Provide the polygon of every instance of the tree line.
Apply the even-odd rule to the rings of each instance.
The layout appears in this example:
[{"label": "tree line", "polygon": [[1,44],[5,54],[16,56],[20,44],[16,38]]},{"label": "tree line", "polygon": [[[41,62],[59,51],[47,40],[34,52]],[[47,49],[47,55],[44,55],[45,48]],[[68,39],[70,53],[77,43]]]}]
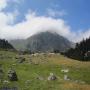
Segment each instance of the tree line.
[{"label": "tree line", "polygon": [[12,45],[6,40],[4,39],[0,39],[0,49],[14,49]]},{"label": "tree line", "polygon": [[87,39],[83,39],[81,42],[77,43],[76,44],[75,48],[72,48],[65,52],[64,54],[68,57],[74,59],[85,61],[90,61],[90,37]]}]

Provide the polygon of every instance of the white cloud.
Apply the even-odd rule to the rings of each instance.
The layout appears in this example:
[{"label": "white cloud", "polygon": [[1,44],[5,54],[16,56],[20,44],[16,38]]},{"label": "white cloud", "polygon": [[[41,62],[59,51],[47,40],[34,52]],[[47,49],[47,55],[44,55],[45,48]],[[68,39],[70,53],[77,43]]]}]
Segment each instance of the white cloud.
[{"label": "white cloud", "polygon": [[8,4],[12,2],[18,4],[21,2],[24,2],[24,0],[0,0],[0,11],[1,11],[8,6]]},{"label": "white cloud", "polygon": [[61,35],[69,39],[69,40],[76,41],[74,42],[78,41],[82,40],[82,39],[90,36],[90,29],[89,29],[84,32],[79,30],[78,32],[72,32],[70,26],[66,24],[68,23],[64,22],[66,21],[62,19],[56,19],[52,17],[48,16],[49,17],[45,16],[37,16],[35,11],[34,13],[32,10],[28,10],[30,11],[25,15],[25,20],[19,23],[12,26],[11,24],[12,24],[19,13],[17,10],[12,13],[8,13],[6,14],[2,12],[0,12],[0,38],[11,39],[17,39],[19,38],[24,39],[31,36],[32,35],[38,32],[42,32],[49,31],[56,32]]},{"label": "white cloud", "polygon": [[90,37],[90,29],[84,31],[82,30],[78,30],[77,32],[73,32],[73,34],[71,34],[71,40],[75,42],[78,42],[82,40]]},{"label": "white cloud", "polygon": [[[0,37],[1,39],[4,34],[3,32],[5,31],[5,32],[9,31],[7,30],[9,29],[7,27],[14,23],[15,20],[17,15],[19,15],[19,14],[18,10],[16,10],[10,13],[9,11],[9,13],[7,12],[8,13],[3,12],[3,9],[7,8],[7,7],[10,2],[19,3],[17,2],[18,0],[11,0],[13,1],[9,0],[0,0]],[[3,29],[6,28],[7,28],[6,30]],[[10,32],[6,33],[8,34]],[[23,0],[20,0],[21,1]]]},{"label": "white cloud", "polygon": [[61,17],[65,15],[67,15],[67,13],[63,10],[60,11],[54,10],[50,8],[48,9],[47,10],[47,14],[52,17],[54,17],[61,16]]},{"label": "white cloud", "polygon": [[7,5],[7,0],[0,0],[0,11],[6,7]]},{"label": "white cloud", "polygon": [[38,16],[35,14],[35,12],[30,13],[32,12],[28,13],[25,17],[26,20],[13,26],[9,25],[8,26],[6,22],[5,24],[6,26],[2,28],[1,27],[2,32],[0,36],[3,38],[9,39],[22,38],[26,38],[36,33],[36,32],[45,31],[49,31],[47,30],[52,31],[57,30],[55,31],[64,36],[68,36],[70,32],[69,28],[70,29],[71,28],[67,25],[66,25],[64,20],[60,19],[53,19],[52,17]]}]

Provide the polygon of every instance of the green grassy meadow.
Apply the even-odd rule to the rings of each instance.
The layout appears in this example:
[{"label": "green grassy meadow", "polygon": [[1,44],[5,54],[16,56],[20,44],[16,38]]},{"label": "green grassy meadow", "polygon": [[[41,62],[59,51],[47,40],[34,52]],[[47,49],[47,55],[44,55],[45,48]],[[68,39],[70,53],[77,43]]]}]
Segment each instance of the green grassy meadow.
[{"label": "green grassy meadow", "polygon": [[[20,55],[16,52],[4,51],[0,51],[0,65],[2,65],[2,70],[3,68],[4,73],[1,79],[0,84],[0,88],[5,87],[12,87],[10,88],[17,87],[18,89],[19,90],[90,90],[90,62],[82,62],[75,60],[73,60],[59,54],[48,54],[50,53],[45,54],[41,53],[43,54],[28,55],[30,54],[22,55]],[[10,68],[13,68],[16,72],[18,77],[18,81],[9,81],[7,75],[7,73]],[[58,78],[55,80],[48,81],[48,76],[51,74],[49,73],[53,73]],[[21,63],[18,63],[18,60],[15,58],[21,56],[25,58],[25,62]],[[67,69],[70,71],[67,73],[61,72],[62,69]],[[71,79],[69,80],[64,80],[64,75],[66,75]],[[3,82],[6,80],[9,82],[7,83]],[[38,79],[38,77],[40,77],[43,79]]]}]

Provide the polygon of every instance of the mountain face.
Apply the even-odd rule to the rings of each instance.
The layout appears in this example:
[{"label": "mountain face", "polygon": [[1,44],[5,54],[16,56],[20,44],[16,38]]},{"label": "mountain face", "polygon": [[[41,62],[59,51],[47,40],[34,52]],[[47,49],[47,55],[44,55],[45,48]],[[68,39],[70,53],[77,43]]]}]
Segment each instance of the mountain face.
[{"label": "mountain face", "polygon": [[14,47],[15,49],[20,50],[26,50],[27,40],[21,39],[18,39],[9,41]]},{"label": "mountain face", "polygon": [[2,39],[0,39],[0,49],[14,49],[12,45],[7,41]]},{"label": "mountain face", "polygon": [[39,33],[35,35],[34,35],[31,37],[27,39],[28,44],[27,42],[27,48],[33,52],[38,52],[38,51],[42,52],[46,52],[47,51],[51,52],[55,50],[64,51],[70,48],[71,48],[71,42],[69,41],[65,38],[61,36],[56,33],[46,32],[41,32],[43,33]]},{"label": "mountain face", "polygon": [[17,48],[17,46],[20,51],[20,49],[25,50],[26,49],[31,51],[32,52],[40,52],[38,51],[43,52],[48,52],[46,51],[51,52],[55,50],[64,51],[72,47],[72,43],[70,41],[56,33],[46,32],[42,32],[37,34],[36,34],[32,36],[25,40],[18,40],[14,41],[16,40],[12,41],[11,40],[11,44]]}]

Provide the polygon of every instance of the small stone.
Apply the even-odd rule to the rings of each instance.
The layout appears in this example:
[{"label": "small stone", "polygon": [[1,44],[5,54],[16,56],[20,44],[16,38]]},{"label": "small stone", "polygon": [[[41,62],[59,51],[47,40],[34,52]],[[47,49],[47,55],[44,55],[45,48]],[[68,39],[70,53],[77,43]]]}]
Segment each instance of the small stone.
[{"label": "small stone", "polygon": [[82,84],[85,84],[85,82],[83,81],[79,82]]},{"label": "small stone", "polygon": [[64,75],[64,80],[70,80],[67,75]]},{"label": "small stone", "polygon": [[39,76],[39,77],[36,78],[39,80],[44,80],[44,78]]},{"label": "small stone", "polygon": [[4,80],[3,83],[6,84],[11,83],[7,80]]},{"label": "small stone", "polygon": [[50,77],[49,75],[48,80],[56,80],[58,78],[52,73],[50,73]]},{"label": "small stone", "polygon": [[69,69],[62,69],[61,72],[66,73],[70,72],[69,71]]},{"label": "small stone", "polygon": [[32,81],[28,80],[24,83],[26,84],[30,84],[31,82]]},{"label": "small stone", "polygon": [[78,83],[80,81],[76,80],[75,79],[75,83]]}]

